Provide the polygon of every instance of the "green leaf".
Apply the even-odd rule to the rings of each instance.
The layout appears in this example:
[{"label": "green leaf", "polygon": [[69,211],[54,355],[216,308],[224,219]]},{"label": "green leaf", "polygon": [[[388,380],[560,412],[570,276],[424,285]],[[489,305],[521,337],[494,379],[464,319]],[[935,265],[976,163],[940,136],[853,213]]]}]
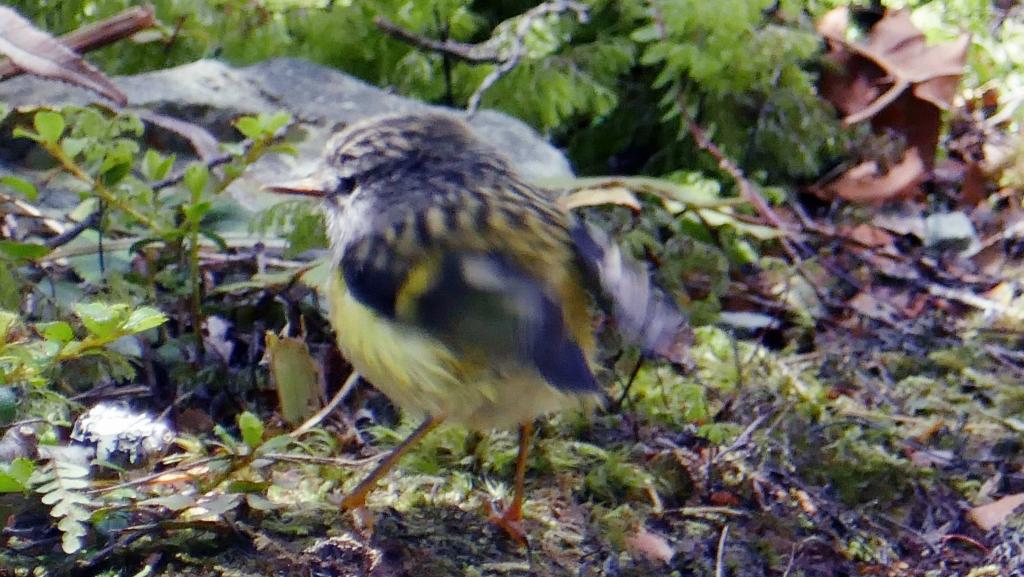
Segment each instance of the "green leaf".
[{"label": "green leaf", "polygon": [[261,444],[257,453],[260,454],[279,452],[283,451],[288,448],[291,444],[295,442],[294,438],[287,434],[282,434],[271,438]]},{"label": "green leaf", "polygon": [[658,24],[651,24],[650,25],[639,28],[633,31],[630,36],[631,40],[638,43],[646,43],[651,42],[660,38],[662,34],[659,30]]},{"label": "green leaf", "polygon": [[33,122],[35,128],[43,142],[54,144],[58,143],[65,130],[65,122],[63,116],[57,112],[45,110],[41,110],[35,114]]},{"label": "green leaf", "polygon": [[183,207],[183,212],[187,222],[191,223],[200,221],[205,214],[207,214],[212,207],[212,203],[208,201],[204,201],[191,205]]},{"label": "green leaf", "polygon": [[188,508],[196,505],[197,499],[195,495],[180,493],[172,493],[172,494],[160,497],[156,497],[140,501],[138,505],[151,506],[157,506],[164,507],[172,511],[182,511]]},{"label": "green leaf", "polygon": [[234,122],[235,127],[247,138],[254,140],[258,138],[262,132],[262,126],[256,117],[252,116],[243,116]]},{"label": "green leaf", "polygon": [[112,157],[107,157],[101,167],[100,174],[102,180],[108,187],[112,187],[120,182],[131,173],[132,167],[132,163],[123,159]]},{"label": "green leaf", "polygon": [[191,163],[186,169],[183,178],[185,185],[192,194],[194,198],[199,198],[205,189],[209,178],[209,171],[205,164],[197,163]]},{"label": "green leaf", "polygon": [[27,138],[38,142],[42,140],[42,137],[37,133],[22,127],[15,127],[12,132],[12,136],[15,138]]},{"label": "green leaf", "polygon": [[110,338],[118,336],[119,331],[126,314],[127,305],[110,305],[103,303],[79,303],[74,305],[75,312],[90,333],[101,338]]},{"label": "green leaf", "polygon": [[68,157],[73,158],[79,155],[92,141],[92,139],[86,138],[75,138],[69,136],[60,143],[63,151]]},{"label": "green leaf", "polygon": [[280,111],[271,115],[263,113],[260,114],[260,118],[263,123],[264,130],[271,135],[288,124],[291,121],[292,117],[288,112]]},{"label": "green leaf", "polygon": [[286,143],[278,143],[267,147],[266,150],[267,153],[274,153],[292,156],[298,156],[298,149],[294,145]]},{"label": "green leaf", "polygon": [[0,183],[7,186],[20,194],[29,200],[33,201],[37,199],[38,195],[38,191],[36,187],[33,183],[17,177],[11,176],[0,177]]},{"label": "green leaf", "polygon": [[243,441],[253,450],[261,444],[264,432],[263,424],[257,416],[250,412],[246,411],[239,415],[238,422]]},{"label": "green leaf", "polygon": [[286,112],[278,112],[273,114],[261,113],[256,116],[244,116],[237,119],[234,124],[236,128],[247,138],[253,140],[257,140],[269,138],[280,129],[288,124],[291,120],[291,115]]},{"label": "green leaf", "polygon": [[122,327],[122,330],[129,334],[139,333],[159,326],[167,321],[167,317],[160,311],[151,307],[141,307],[131,313],[129,317]]},{"label": "green leaf", "polygon": [[[20,400],[17,387],[7,386],[0,386],[0,426],[8,425],[9,423],[13,422],[17,415]],[[0,441],[0,444],[6,444],[6,441]],[[15,439],[11,441],[17,443]]]},{"label": "green leaf", "polygon": [[163,180],[167,175],[173,166],[175,159],[174,155],[169,155],[165,156],[154,150],[150,149],[145,153],[143,161],[142,170],[145,178],[152,181]]},{"label": "green leaf", "polygon": [[44,245],[34,243],[5,240],[0,240],[0,253],[9,258],[19,260],[35,260],[47,255],[51,250]]},{"label": "green leaf", "polygon": [[74,334],[72,328],[68,323],[61,321],[56,322],[42,323],[36,324],[36,329],[46,340],[55,341],[62,343],[67,343],[74,339]]},{"label": "green leaf", "polygon": [[28,482],[31,475],[35,469],[35,465],[32,460],[22,457],[18,457],[5,467],[0,465],[0,493],[8,493],[23,492],[28,489]]},{"label": "green leaf", "polygon": [[0,309],[0,346],[8,344],[13,330],[20,326],[20,317],[16,314],[6,310]]}]

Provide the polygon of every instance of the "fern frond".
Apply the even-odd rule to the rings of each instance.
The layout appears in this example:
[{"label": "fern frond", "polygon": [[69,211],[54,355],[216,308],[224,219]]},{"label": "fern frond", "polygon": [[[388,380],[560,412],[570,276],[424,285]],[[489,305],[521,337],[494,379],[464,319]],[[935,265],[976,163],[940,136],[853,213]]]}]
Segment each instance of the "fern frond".
[{"label": "fern frond", "polygon": [[59,519],[58,528],[62,534],[62,547],[64,552],[70,554],[81,550],[84,538],[88,531],[87,523],[91,516],[90,508],[94,501],[83,491],[90,486],[87,450],[76,447],[40,447],[39,451],[42,458],[46,460],[43,466],[36,470],[29,482],[36,492],[42,495],[41,502],[46,505],[51,506],[50,513],[52,517]]}]

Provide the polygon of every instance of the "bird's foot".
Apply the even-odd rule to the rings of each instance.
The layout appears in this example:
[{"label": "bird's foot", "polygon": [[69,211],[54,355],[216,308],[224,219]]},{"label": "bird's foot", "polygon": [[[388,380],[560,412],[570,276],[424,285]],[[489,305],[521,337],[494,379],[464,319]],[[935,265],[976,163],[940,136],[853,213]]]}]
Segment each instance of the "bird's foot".
[{"label": "bird's foot", "polygon": [[492,503],[487,503],[488,516],[488,520],[500,529],[519,546],[529,548],[529,542],[526,532],[522,527],[522,516],[521,509],[517,504],[502,510],[496,507]]}]

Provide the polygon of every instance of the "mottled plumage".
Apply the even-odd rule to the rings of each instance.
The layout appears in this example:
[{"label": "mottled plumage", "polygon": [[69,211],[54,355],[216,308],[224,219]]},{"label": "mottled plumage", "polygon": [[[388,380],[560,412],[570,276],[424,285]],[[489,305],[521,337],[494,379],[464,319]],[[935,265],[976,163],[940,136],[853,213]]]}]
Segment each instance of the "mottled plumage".
[{"label": "mottled plumage", "polygon": [[277,190],[324,196],[335,267],[330,288],[331,317],[339,345],[356,370],[405,410],[427,415],[423,435],[432,423],[446,420],[481,429],[519,425],[525,430],[536,416],[597,400],[600,390],[589,367],[593,344],[591,311],[595,295],[611,306],[625,332],[653,352],[674,339],[684,322],[678,311],[651,288],[646,271],[623,257],[602,233],[586,228],[546,193],[526,183],[501,154],[477,138],[465,123],[452,115],[432,113],[379,117],[349,127],[328,141],[324,168],[303,183],[279,186]]},{"label": "mottled plumage", "polygon": [[[514,426],[541,414],[578,404],[577,395],[589,397],[600,393],[586,360],[593,340],[584,275],[570,232],[575,223],[550,196],[524,183],[501,155],[478,140],[462,122],[451,116],[436,114],[375,119],[343,131],[328,144],[328,165],[336,170],[335,190],[348,192],[327,197],[328,219],[338,273],[332,288],[333,315],[341,348],[363,375],[403,408],[479,428]],[[377,318],[386,324],[370,328]]]}]

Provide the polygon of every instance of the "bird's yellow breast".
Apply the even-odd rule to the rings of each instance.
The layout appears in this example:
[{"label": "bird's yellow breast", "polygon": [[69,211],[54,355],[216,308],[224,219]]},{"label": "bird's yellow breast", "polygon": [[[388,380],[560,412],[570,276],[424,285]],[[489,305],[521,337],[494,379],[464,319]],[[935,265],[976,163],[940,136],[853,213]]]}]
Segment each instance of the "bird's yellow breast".
[{"label": "bird's yellow breast", "polygon": [[594,395],[579,395],[561,392],[548,384],[534,368],[525,366],[496,366],[460,358],[449,348],[425,332],[383,317],[356,299],[346,288],[342,275],[335,270],[328,287],[332,326],[336,329],[339,348],[357,371],[401,408],[412,413],[427,414],[476,429],[512,427],[545,414],[569,408],[592,405],[598,401]]}]

